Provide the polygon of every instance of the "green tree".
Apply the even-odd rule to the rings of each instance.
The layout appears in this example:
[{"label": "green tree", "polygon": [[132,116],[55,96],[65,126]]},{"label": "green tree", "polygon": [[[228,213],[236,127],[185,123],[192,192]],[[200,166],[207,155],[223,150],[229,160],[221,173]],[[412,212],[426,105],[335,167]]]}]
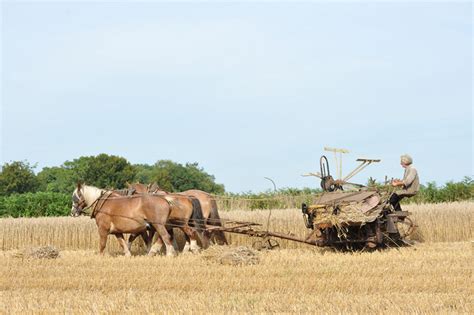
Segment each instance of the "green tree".
[{"label": "green tree", "polygon": [[64,168],[66,167],[44,167],[42,171],[38,173],[37,177],[40,185],[39,187],[39,191],[50,192],[71,193],[74,189],[76,185],[77,181],[76,177],[72,169]]},{"label": "green tree", "polygon": [[151,166],[147,164],[136,164],[132,166],[135,168],[136,174],[134,180],[134,181],[142,183],[149,183],[153,181],[151,178],[152,178],[153,166]]},{"label": "green tree", "polygon": [[36,192],[39,183],[33,170],[35,166],[31,166],[27,161],[12,161],[14,162],[4,164],[0,172],[0,195],[10,195],[15,193]]},{"label": "green tree", "polygon": [[173,192],[177,192],[192,189],[197,189],[212,193],[224,193],[224,185],[215,183],[215,177],[207,173],[196,163],[187,163],[184,165],[168,160],[158,160],[153,166],[141,165],[135,165],[137,172],[135,180],[144,183],[156,182],[162,189]]},{"label": "green tree", "polygon": [[81,157],[72,161],[66,161],[63,166],[64,168],[72,171],[74,182],[79,181],[83,182],[87,184],[102,188],[116,188],[118,189],[126,187],[126,182],[132,182],[136,174],[136,170],[125,158],[117,156],[104,154],[100,154],[96,156]]}]

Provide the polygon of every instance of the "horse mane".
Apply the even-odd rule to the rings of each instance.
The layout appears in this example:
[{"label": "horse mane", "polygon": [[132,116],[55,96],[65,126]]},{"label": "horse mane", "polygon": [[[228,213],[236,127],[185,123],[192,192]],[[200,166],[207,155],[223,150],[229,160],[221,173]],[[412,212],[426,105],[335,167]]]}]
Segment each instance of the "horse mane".
[{"label": "horse mane", "polygon": [[83,195],[87,205],[91,205],[94,201],[100,197],[102,193],[106,191],[107,190],[101,189],[96,187],[83,184],[82,186],[81,184],[81,194]]}]

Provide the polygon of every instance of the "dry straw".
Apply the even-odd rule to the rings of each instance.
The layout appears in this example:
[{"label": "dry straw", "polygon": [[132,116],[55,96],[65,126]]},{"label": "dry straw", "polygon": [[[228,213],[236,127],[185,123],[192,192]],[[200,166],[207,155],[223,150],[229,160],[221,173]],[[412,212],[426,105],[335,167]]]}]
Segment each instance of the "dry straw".
[{"label": "dry straw", "polygon": [[13,257],[17,258],[26,259],[55,259],[59,257],[59,251],[56,247],[47,245],[49,246],[32,247],[26,248],[13,254]]},{"label": "dry straw", "polygon": [[235,247],[221,246],[213,246],[204,251],[202,255],[203,259],[219,263],[223,265],[241,266],[246,265],[255,265],[260,262],[259,253],[256,251],[244,246]]},{"label": "dry straw", "polygon": [[198,255],[182,255],[172,258],[160,256],[113,257],[109,255],[101,256],[90,250],[61,251],[61,259],[51,260],[19,260],[0,253],[0,313],[23,314],[72,314],[169,313],[266,314],[270,313],[345,314],[473,314],[474,306],[472,291],[472,252],[470,242],[456,243],[424,243],[416,246],[368,253],[344,253],[320,250],[316,248],[274,250],[259,253],[260,264],[238,267],[209,262]]}]

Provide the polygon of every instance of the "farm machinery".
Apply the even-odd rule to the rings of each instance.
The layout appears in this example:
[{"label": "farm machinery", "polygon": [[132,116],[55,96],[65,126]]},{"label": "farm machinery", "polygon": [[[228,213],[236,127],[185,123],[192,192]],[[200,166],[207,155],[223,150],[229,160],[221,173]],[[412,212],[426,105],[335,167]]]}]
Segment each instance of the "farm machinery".
[{"label": "farm machinery", "polygon": [[334,179],[330,172],[328,158],[323,155],[320,159],[320,172],[306,174],[302,176],[317,176],[321,181],[322,193],[313,197],[311,203],[302,203],[302,210],[304,223],[309,232],[305,238],[301,238],[288,234],[259,230],[256,223],[230,221],[219,227],[213,227],[225,232],[236,233],[260,238],[262,239],[254,243],[260,248],[269,248],[278,247],[278,242],[273,238],[284,239],[324,247],[328,247],[344,249],[371,249],[389,246],[398,246],[407,244],[407,238],[413,233],[415,226],[407,211],[395,211],[390,202],[391,190],[386,187],[367,187],[349,182],[350,179],[370,164],[380,162],[376,159],[356,159],[361,164],[342,178],[342,154],[349,151],[341,149],[324,148],[335,153],[338,178]]},{"label": "farm machinery", "polygon": [[[324,148],[335,153],[336,166],[339,162],[339,178],[335,179],[331,176],[327,157],[323,155],[320,159],[320,173],[313,173],[309,174],[320,178],[323,192],[319,197],[315,198],[311,204],[302,204],[303,217],[306,227],[312,231],[309,236],[316,245],[323,246],[354,248],[363,247],[374,248],[389,245],[400,245],[407,242],[407,237],[413,233],[415,226],[409,217],[410,213],[406,211],[395,211],[389,201],[391,194],[390,190],[379,188],[370,188],[347,181],[361,171],[370,164],[380,162],[378,159],[356,159],[361,164],[342,179],[342,153],[348,153],[347,150],[342,149]],[[339,152],[339,161],[336,156]]]}]

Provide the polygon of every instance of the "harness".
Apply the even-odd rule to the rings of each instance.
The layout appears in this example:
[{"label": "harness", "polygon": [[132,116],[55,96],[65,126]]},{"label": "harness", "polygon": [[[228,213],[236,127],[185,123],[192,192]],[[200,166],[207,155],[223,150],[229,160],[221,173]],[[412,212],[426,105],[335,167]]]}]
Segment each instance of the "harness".
[{"label": "harness", "polygon": [[[95,218],[96,214],[100,212],[101,208],[103,207],[107,200],[111,200],[136,198],[143,197],[139,194],[128,195],[130,194],[119,196],[111,196],[118,191],[102,191],[99,197],[90,205],[82,209],[81,212],[85,214],[89,214],[85,211],[92,208],[92,212],[90,214],[90,218]],[[167,202],[171,206],[177,206],[176,202],[172,200],[168,200],[165,195],[151,194],[152,196],[159,197]],[[79,206],[86,203],[84,199],[77,205]],[[78,201],[80,200],[75,196],[72,198]],[[101,212],[105,214],[110,214],[105,212]]]},{"label": "harness", "polygon": [[[96,214],[98,213],[105,203],[109,198],[112,194],[112,192],[108,191],[104,192],[102,191],[99,197],[92,203],[90,207],[92,207],[92,211],[90,216],[91,218],[95,218]],[[101,198],[104,196],[105,194],[105,198]]]}]

